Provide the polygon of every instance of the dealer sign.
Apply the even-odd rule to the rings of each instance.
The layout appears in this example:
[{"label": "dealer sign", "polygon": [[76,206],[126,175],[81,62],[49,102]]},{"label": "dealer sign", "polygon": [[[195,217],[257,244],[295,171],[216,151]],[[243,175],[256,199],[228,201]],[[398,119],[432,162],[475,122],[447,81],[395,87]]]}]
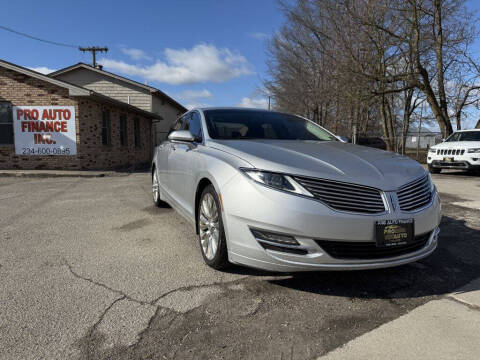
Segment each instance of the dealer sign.
[{"label": "dealer sign", "polygon": [[13,106],[15,149],[17,155],[76,155],[77,151],[76,146],[76,131],[75,106]]}]

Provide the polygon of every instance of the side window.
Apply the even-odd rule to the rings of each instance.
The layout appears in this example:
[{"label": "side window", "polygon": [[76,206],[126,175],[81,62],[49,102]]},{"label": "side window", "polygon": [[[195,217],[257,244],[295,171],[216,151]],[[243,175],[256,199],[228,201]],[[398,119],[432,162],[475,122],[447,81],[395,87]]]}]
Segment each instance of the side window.
[{"label": "side window", "polygon": [[13,129],[13,122],[12,107],[10,102],[0,102],[0,144],[14,144]]},{"label": "side window", "polygon": [[136,148],[140,148],[141,147],[140,130],[140,123],[139,118],[135,118],[134,121],[134,136],[135,146]]},{"label": "side window", "polygon": [[128,145],[128,141],[127,134],[128,134],[127,129],[127,119],[125,115],[121,115],[120,118],[120,140],[121,146],[126,146]]},{"label": "side window", "polygon": [[111,129],[110,114],[108,110],[106,110],[102,112],[102,144],[105,145],[110,145],[111,143]]},{"label": "side window", "polygon": [[194,111],[191,116],[185,127],[185,130],[189,130],[191,134],[195,137],[195,141],[197,142],[201,142],[203,137],[202,136],[202,131],[200,114],[196,111]]}]

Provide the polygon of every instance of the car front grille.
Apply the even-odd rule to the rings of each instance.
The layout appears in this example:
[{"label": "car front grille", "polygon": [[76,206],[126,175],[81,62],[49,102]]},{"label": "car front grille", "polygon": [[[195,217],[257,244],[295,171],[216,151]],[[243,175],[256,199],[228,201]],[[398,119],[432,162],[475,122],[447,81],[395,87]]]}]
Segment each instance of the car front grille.
[{"label": "car front grille", "polygon": [[404,211],[412,211],[420,208],[426,205],[430,202],[432,194],[430,190],[430,182],[428,176],[422,178],[405,185],[398,190],[397,194],[399,202],[400,209]]},{"label": "car front grille", "polygon": [[437,155],[462,155],[465,153],[465,149],[438,149],[437,151]]},{"label": "car front grille", "polygon": [[377,247],[375,242],[347,242],[339,241],[317,240],[316,243],[327,253],[333,258],[342,259],[375,259],[393,257],[399,256],[414,252],[419,250],[426,246],[432,232],[417,236],[416,236],[414,242],[405,245],[386,247]]},{"label": "car front grille", "polygon": [[355,184],[339,182],[330,180],[295,176],[294,179],[315,196],[314,197],[321,201],[330,207],[337,210],[359,213],[376,214],[381,213],[385,211],[385,207],[380,190]]}]

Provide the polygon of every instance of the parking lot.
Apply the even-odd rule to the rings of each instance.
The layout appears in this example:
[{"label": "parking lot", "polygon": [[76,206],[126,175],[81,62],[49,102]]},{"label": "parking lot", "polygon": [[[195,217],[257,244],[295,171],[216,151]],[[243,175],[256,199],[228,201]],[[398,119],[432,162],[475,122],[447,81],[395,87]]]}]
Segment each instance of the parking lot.
[{"label": "parking lot", "polygon": [[357,272],[325,272],[294,274],[276,274],[236,267],[220,273],[204,265],[193,228],[170,208],[155,208],[152,203],[150,179],[147,173],[99,178],[0,178],[0,359],[183,359],[315,359],[368,332],[401,316],[433,299],[442,299],[446,295],[480,277],[480,177],[451,172],[433,176],[443,201],[443,218],[438,249],[433,255],[419,262],[395,268]]}]

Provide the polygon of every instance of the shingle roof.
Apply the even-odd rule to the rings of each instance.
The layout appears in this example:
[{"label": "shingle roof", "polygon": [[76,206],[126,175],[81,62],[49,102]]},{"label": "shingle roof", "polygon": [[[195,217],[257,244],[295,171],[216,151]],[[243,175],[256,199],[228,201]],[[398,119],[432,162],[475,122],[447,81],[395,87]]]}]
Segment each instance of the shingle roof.
[{"label": "shingle roof", "polygon": [[124,108],[142,115],[148,118],[155,119],[163,119],[160,115],[147,111],[141,109],[123,102],[106,96],[89,89],[61,80],[59,80],[33,70],[0,59],[0,67],[15,71],[52,84],[68,89],[70,96],[81,96],[90,97],[98,101],[113,104],[116,106]]},{"label": "shingle roof", "polygon": [[59,75],[81,68],[96,72],[136,86],[140,88],[147,89],[152,93],[164,98],[171,103],[184,112],[188,110],[182,105],[162,91],[157,88],[147,85],[107,71],[92,66],[81,62],[78,63],[70,66],[53,72],[48,75],[50,77],[56,77]]}]

